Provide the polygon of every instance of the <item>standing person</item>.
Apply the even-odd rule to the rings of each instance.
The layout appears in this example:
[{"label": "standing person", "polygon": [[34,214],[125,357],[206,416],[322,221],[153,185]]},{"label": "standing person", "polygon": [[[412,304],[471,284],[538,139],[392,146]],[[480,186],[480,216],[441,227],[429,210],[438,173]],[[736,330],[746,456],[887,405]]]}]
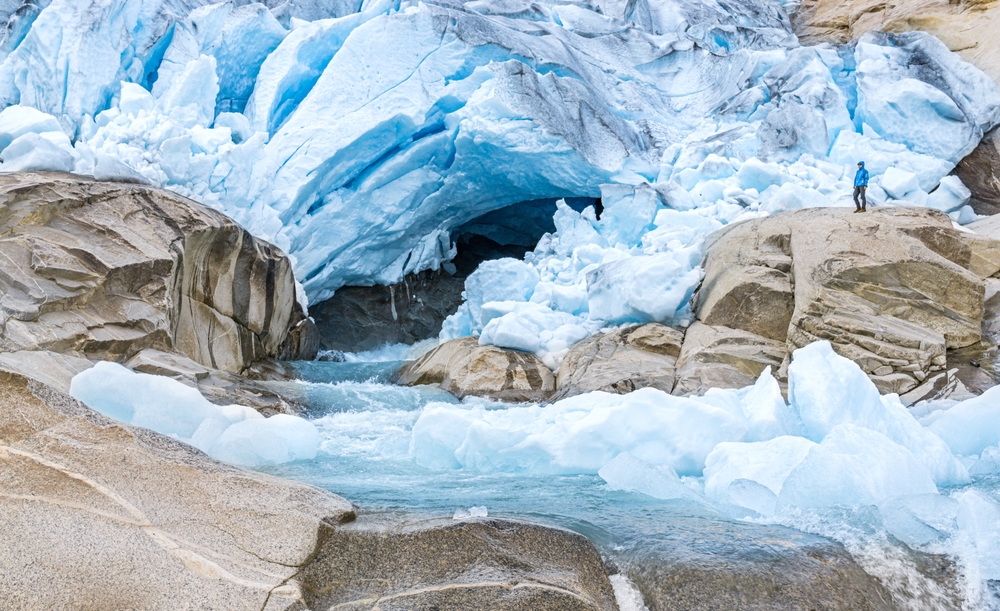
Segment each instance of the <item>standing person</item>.
[{"label": "standing person", "polygon": [[[865,169],[865,165],[863,161],[858,161],[858,169],[854,179],[854,190],[853,197],[856,208],[855,213],[860,212],[865,212],[867,204],[866,195],[866,191],[869,179],[869,172]],[[860,195],[860,204],[859,202]]]}]

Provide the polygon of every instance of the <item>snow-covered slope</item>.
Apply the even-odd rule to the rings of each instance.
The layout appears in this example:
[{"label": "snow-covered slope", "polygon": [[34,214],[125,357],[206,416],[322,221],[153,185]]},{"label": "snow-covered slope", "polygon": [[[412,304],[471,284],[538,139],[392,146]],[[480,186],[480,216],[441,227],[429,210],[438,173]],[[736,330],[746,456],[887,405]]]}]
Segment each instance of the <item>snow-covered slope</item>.
[{"label": "snow-covered slope", "polygon": [[439,1],[367,0],[355,9],[338,3],[206,4],[192,0],[56,0],[26,5],[10,19],[0,67],[0,170],[66,169],[103,178],[142,178],[212,205],[290,252],[311,302],[328,298],[340,285],[396,282],[408,273],[437,267],[455,254],[450,231],[490,210],[548,197],[601,197],[606,211],[599,222],[592,210],[558,209],[556,234],[545,237],[525,263],[494,263],[469,280],[468,303],[446,326],[445,335],[483,333],[483,341],[534,350],[554,365],[568,345],[604,325],[650,320],[683,322],[688,298],[699,278],[702,236],[723,223],[782,210],[849,203],[854,163],[864,158],[873,175],[870,200],[934,206],[969,221],[968,190],[947,173],[1000,118],[1000,93],[993,82],[926,34],[868,35],[851,47],[799,47],[782,6],[769,0],[588,1],[563,4],[512,0]]}]

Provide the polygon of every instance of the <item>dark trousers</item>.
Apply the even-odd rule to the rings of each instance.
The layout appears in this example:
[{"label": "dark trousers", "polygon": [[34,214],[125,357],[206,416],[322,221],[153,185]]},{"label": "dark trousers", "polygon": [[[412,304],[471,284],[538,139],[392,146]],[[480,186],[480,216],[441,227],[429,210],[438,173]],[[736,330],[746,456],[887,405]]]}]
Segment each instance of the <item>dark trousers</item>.
[{"label": "dark trousers", "polygon": [[[858,209],[866,209],[867,204],[866,195],[866,188],[857,186],[854,189],[853,198],[855,204]],[[860,204],[859,201],[859,195],[860,197]]]}]

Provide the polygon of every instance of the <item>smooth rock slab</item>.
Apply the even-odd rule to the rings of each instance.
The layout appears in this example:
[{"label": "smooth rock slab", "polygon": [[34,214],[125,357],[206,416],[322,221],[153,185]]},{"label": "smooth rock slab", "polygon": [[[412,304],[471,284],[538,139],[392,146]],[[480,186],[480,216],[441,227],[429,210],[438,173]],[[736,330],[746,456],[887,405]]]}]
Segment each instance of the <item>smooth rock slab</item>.
[{"label": "smooth rock slab", "polygon": [[310,565],[297,576],[310,610],[451,611],[492,610],[501,611],[618,611],[600,554],[586,538],[573,532],[529,524],[489,519],[466,521],[438,520],[396,524],[363,519],[333,532]]},{"label": "smooth rock slab", "polygon": [[329,531],[354,517],[353,506],[342,498],[316,488],[219,463],[191,447],[148,430],[113,422],[48,386],[15,373],[0,371],[0,513],[0,608],[9,611],[48,609],[204,609],[249,610],[294,608],[302,603],[298,587],[285,582],[308,562]]},{"label": "smooth rock slab", "polygon": [[677,362],[677,375],[672,394],[679,395],[702,394],[710,388],[742,388],[752,385],[766,367],[771,367],[773,372],[777,372],[786,354],[785,344],[750,332],[719,326],[710,326],[695,321],[687,330],[683,347]]}]

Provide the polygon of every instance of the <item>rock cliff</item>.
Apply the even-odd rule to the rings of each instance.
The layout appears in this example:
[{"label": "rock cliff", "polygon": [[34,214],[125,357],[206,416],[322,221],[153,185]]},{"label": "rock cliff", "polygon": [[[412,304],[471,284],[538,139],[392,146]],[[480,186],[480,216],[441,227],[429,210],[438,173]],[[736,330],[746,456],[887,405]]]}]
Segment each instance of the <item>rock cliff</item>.
[{"label": "rock cliff", "polygon": [[124,360],[147,348],[177,352],[211,368],[238,373],[255,360],[270,357],[311,357],[316,351],[315,334],[295,298],[295,285],[290,262],[278,248],[257,239],[225,216],[173,193],[138,185],[89,181],[70,175],[29,173],[0,175],[0,295],[0,352],[45,350],[100,360]]}]

